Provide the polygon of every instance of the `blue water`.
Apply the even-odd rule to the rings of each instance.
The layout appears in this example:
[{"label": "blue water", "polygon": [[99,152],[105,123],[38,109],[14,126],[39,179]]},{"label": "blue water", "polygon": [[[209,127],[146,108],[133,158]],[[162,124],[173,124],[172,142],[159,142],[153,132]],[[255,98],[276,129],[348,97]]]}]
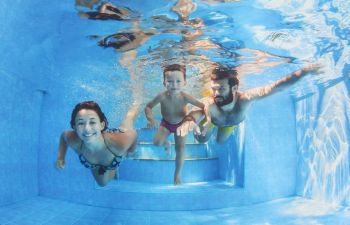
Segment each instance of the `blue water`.
[{"label": "blue water", "polygon": [[[98,1],[69,1],[18,0],[0,2],[0,48],[2,55],[0,62],[1,123],[0,186],[0,224],[161,224],[306,224],[349,224],[350,182],[349,146],[350,134],[349,63],[350,3],[346,1],[269,1],[265,0],[237,1],[186,1],[189,21],[179,20],[179,11],[173,8],[178,1],[110,1],[115,5],[131,12],[124,21],[87,19],[77,14],[98,10]],[[105,112],[112,127],[117,127],[132,102],[145,103],[163,88],[161,66],[173,62],[186,63],[188,80],[186,90],[198,98],[209,94],[208,69],[216,62],[237,66],[240,73],[241,91],[269,83],[311,62],[321,62],[323,73],[310,75],[288,90],[255,103],[251,108],[239,132],[224,145],[217,145],[211,140],[207,146],[188,146],[188,160],[185,164],[184,173],[185,184],[176,188],[170,184],[174,164],[170,159],[154,161],[126,160],[121,169],[121,180],[113,182],[105,188],[97,188],[89,171],[81,166],[73,152],[68,153],[66,170],[59,172],[52,166],[56,158],[58,138],[62,130],[68,129],[71,110],[76,103],[85,100],[96,100]],[[141,40],[139,44],[122,49],[104,48],[98,45],[100,39],[118,32],[151,33]],[[140,159],[162,157],[154,147],[151,152],[140,144]],[[136,121],[136,128],[146,127],[145,116],[141,112]],[[147,134],[142,141],[148,141],[152,135]],[[203,159],[217,157],[216,162]]]}]

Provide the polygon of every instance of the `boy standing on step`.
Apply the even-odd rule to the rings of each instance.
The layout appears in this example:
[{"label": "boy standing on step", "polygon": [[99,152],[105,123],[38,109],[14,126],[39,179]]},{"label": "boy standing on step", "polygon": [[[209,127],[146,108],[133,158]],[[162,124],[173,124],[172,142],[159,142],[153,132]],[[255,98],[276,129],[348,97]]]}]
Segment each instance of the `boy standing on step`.
[{"label": "boy standing on step", "polygon": [[[164,146],[166,151],[169,153],[170,149],[170,143],[167,139],[170,133],[174,133],[176,157],[175,160],[175,165],[174,184],[177,185],[181,184],[181,172],[184,160],[184,153],[186,136],[180,136],[176,135],[176,130],[184,121],[184,119],[188,112],[187,104],[189,103],[200,108],[204,111],[205,105],[190,95],[182,91],[183,88],[186,84],[186,69],[184,65],[174,64],[165,66],[163,73],[163,84],[167,90],[160,93],[145,106],[145,114],[148,121],[148,127],[153,128],[157,126],[152,112],[152,108],[160,103],[162,119],[154,138],[153,143],[158,146]],[[207,121],[210,121],[209,116]]]}]

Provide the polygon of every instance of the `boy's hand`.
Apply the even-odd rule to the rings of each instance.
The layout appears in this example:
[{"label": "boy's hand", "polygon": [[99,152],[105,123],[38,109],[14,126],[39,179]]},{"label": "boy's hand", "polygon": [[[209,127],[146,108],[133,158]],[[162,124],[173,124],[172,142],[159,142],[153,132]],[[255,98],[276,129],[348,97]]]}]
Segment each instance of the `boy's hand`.
[{"label": "boy's hand", "polygon": [[157,124],[155,120],[149,120],[147,126],[147,128],[156,128],[157,126]]},{"label": "boy's hand", "polygon": [[65,161],[62,159],[57,159],[56,164],[56,168],[60,170],[63,169],[64,169],[65,165]]}]

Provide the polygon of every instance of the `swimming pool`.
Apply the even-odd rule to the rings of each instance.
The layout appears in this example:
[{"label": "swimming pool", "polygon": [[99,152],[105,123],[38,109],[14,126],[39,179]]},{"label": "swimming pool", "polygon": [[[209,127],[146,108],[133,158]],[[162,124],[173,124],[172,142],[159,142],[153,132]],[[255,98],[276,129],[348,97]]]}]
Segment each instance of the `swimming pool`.
[{"label": "swimming pool", "polygon": [[[2,22],[1,31],[1,100],[4,132],[0,135],[2,143],[0,161],[3,169],[0,175],[0,207],[38,196],[116,210],[193,211],[233,207],[243,207],[272,200],[297,196],[308,198],[327,204],[348,206],[350,201],[349,184],[349,111],[349,3],[345,1],[263,1],[145,1],[110,1],[130,14],[107,20],[86,18],[86,12],[97,12],[99,1],[83,1],[47,2],[40,0],[28,2],[19,0],[10,4],[2,3],[0,18]],[[72,107],[78,102],[91,99],[98,102],[106,113],[113,128],[119,125],[129,103],[137,101],[143,104],[163,88],[161,68],[165,63],[178,62],[186,64],[188,71],[187,91],[199,98],[209,94],[207,70],[216,62],[240,67],[241,90],[266,84],[305,65],[311,61],[322,61],[325,73],[306,77],[290,89],[253,104],[239,131],[225,145],[216,145],[212,140],[206,145],[198,145],[189,136],[184,174],[185,185],[175,188],[171,182],[174,161],[150,145],[151,131],[143,129],[147,123],[141,112],[136,122],[140,138],[138,158],[125,160],[120,171],[121,179],[101,189],[94,182],[89,171],[80,165],[75,154],[68,152],[66,170],[59,172],[52,166],[56,158],[58,138],[61,131],[69,128],[69,119]],[[130,42],[136,38],[139,43],[113,47],[113,42]],[[174,7],[181,2],[184,7]]]}]

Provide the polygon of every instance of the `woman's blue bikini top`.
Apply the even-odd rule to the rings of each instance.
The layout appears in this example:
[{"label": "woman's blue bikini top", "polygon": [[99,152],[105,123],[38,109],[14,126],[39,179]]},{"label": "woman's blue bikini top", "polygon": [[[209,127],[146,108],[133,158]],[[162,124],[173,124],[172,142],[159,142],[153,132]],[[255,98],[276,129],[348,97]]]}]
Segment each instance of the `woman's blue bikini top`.
[{"label": "woman's blue bikini top", "polygon": [[[101,176],[102,175],[108,170],[115,170],[120,164],[122,160],[122,156],[115,155],[110,149],[106,143],[104,140],[104,142],[106,147],[108,151],[110,151],[114,156],[114,157],[111,163],[108,165],[107,166],[99,164],[94,164],[89,162],[82,153],[81,153],[79,155],[79,159],[81,163],[82,164],[87,168],[93,169],[98,167],[99,168],[98,172]],[[109,129],[105,132],[113,133],[117,133],[123,132],[119,129]],[[82,152],[83,142],[81,142],[80,148],[80,152],[81,152]]]}]

